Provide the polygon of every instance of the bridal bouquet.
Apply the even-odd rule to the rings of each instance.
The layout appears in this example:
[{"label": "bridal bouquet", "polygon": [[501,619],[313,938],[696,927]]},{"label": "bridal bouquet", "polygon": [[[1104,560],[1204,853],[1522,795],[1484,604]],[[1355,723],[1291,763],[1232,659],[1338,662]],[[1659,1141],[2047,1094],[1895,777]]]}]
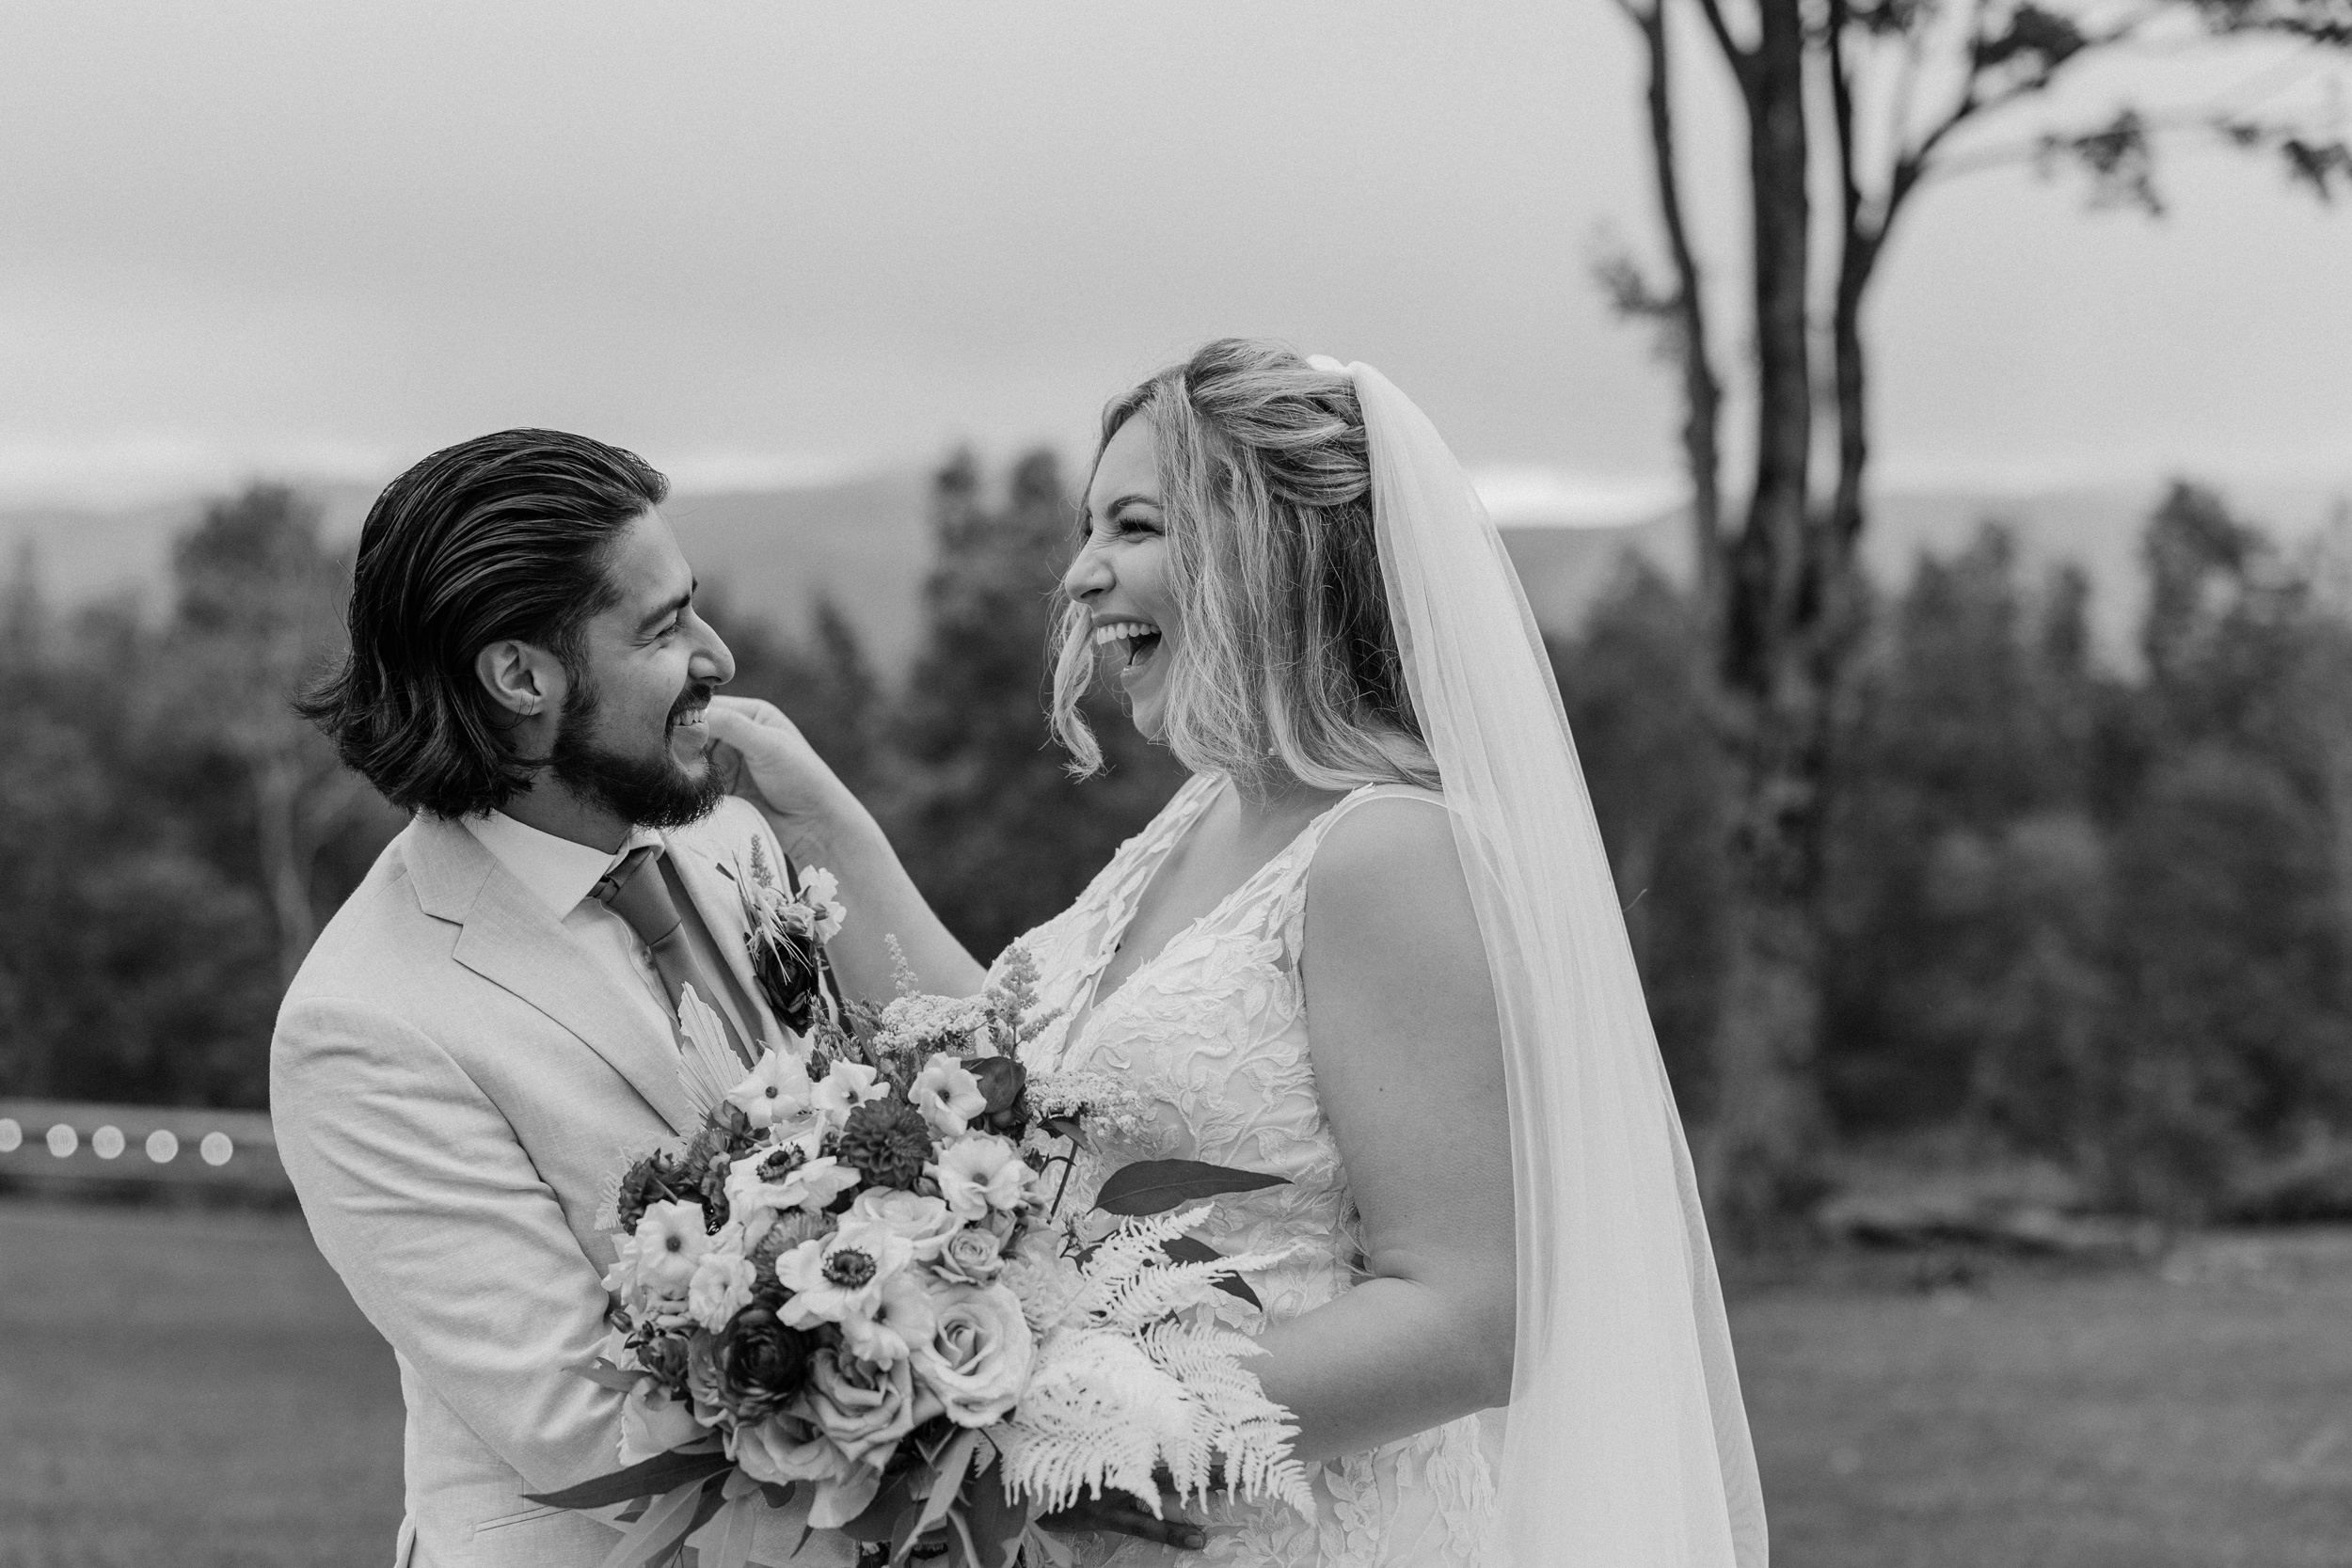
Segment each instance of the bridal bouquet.
[{"label": "bridal bouquet", "polygon": [[1186,1234],[1209,1212],[1205,1197],[1278,1184],[1279,1178],[1191,1161],[1145,1161],[1113,1172],[1095,1196],[1091,1224],[1058,1212],[1077,1150],[1106,1132],[1133,1139],[1146,1121],[1140,1100],[1102,1073],[1029,1073],[1017,1052],[1052,1020],[1037,1006],[1034,966],[1017,950],[982,997],[919,995],[902,969],[898,998],[880,1007],[840,998],[821,947],[845,916],[827,873],[780,874],[756,856],[740,876],[755,975],[795,1040],[744,1073],[713,1013],[689,989],[681,1004],[682,1075],[706,1121],[682,1149],[644,1155],[620,1176],[604,1221],[617,1235],[610,1338],[595,1362],[573,1370],[626,1393],[618,1472],[534,1500],[578,1510],[625,1504],[626,1535],[606,1568],[636,1568],[670,1558],[701,1528],[705,1568],[741,1568],[761,1510],[807,1497],[809,1529],[845,1532],[873,1563],[945,1555],[958,1568],[1068,1563],[1072,1554],[1036,1520],[1110,1488],[1132,1494],[1155,1511],[1162,1484],[1192,1497],[1220,1479],[1242,1497],[1276,1496],[1311,1512],[1304,1473],[1287,1450],[1295,1430],[1244,1363],[1255,1341],[1216,1323],[1213,1291],[1250,1295],[1238,1275],[1279,1261],[1280,1254],[1221,1257]]}]

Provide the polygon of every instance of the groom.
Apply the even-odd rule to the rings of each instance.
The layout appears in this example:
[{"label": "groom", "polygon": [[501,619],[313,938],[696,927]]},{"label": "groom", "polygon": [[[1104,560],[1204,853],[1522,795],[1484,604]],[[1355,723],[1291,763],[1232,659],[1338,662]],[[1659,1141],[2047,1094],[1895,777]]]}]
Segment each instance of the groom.
[{"label": "groom", "polygon": [[[667,481],[633,454],[575,435],[518,429],[469,441],[427,457],[387,487],[364,524],[350,609],[351,657],[305,708],[389,800],[416,814],[318,940],[283,1002],[273,1044],[272,1101],[278,1146],[320,1248],[396,1354],[407,1411],[399,1568],[593,1566],[619,1537],[599,1520],[523,1500],[618,1468],[624,1397],[567,1370],[599,1352],[613,1248],[596,1220],[625,1160],[696,1131],[678,1076],[675,1001],[687,981],[716,1006],[746,1058],[781,1037],[746,961],[741,907],[725,871],[769,831],[755,807],[724,796],[703,714],[734,661],[693,606],[694,579],[660,514]],[[845,1549],[820,1541],[792,1558],[801,1520],[771,1514],[754,1553],[765,1564],[848,1562]]]}]

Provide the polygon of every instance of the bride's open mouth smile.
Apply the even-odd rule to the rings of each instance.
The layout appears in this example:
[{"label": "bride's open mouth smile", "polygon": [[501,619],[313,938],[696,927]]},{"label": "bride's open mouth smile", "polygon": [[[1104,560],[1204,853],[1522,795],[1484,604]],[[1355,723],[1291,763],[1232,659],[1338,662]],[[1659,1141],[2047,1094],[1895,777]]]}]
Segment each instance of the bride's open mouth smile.
[{"label": "bride's open mouth smile", "polygon": [[1122,684],[1129,684],[1147,668],[1162,643],[1162,635],[1157,627],[1140,621],[1121,620],[1101,624],[1093,629],[1092,641],[1098,655],[1120,658],[1120,677]]}]

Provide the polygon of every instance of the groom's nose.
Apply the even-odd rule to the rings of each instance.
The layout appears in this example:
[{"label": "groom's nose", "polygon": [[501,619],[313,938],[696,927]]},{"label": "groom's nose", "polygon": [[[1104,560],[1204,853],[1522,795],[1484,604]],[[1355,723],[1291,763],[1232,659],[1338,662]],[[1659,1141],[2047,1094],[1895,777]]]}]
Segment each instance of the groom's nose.
[{"label": "groom's nose", "polygon": [[736,663],[728,647],[716,630],[697,616],[696,621],[700,635],[700,643],[690,665],[691,678],[715,686],[723,685],[731,681],[736,672]]}]

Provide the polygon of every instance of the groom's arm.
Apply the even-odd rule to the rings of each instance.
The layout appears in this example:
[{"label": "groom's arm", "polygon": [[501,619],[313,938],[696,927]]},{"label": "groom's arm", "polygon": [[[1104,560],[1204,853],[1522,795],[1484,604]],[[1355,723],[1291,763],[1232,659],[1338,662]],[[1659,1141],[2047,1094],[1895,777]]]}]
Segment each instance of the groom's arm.
[{"label": "groom's arm", "polygon": [[434,1039],[379,1008],[339,999],[301,999],[282,1011],[273,1049],[272,1102],[279,1149],[319,1246],[373,1323],[484,1443],[522,1476],[530,1491],[550,1490],[616,1467],[621,1395],[564,1370],[592,1356],[603,1339],[607,1293],[548,1189],[496,1106]]}]

